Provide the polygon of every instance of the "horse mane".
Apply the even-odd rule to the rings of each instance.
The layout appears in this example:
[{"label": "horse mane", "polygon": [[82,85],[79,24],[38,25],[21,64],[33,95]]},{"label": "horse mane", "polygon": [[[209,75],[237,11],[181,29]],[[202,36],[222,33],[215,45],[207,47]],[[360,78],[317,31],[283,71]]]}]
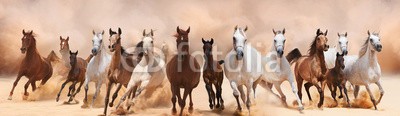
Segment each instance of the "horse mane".
[{"label": "horse mane", "polygon": [[365,42],[362,46],[362,47],[359,52],[359,57],[362,57],[364,54],[365,56],[365,54],[367,51],[369,41],[368,37]]},{"label": "horse mane", "polygon": [[317,47],[316,49],[317,45],[316,47],[317,42],[316,44],[318,36],[323,34],[324,33],[320,33],[316,35],[313,41],[312,43],[311,41],[310,47],[308,51],[309,55],[314,55],[317,51]]}]

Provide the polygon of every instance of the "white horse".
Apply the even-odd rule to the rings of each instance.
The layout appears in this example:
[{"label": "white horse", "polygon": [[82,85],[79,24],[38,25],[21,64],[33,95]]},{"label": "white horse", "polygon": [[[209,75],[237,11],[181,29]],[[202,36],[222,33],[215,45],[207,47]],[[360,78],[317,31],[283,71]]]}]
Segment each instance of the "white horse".
[{"label": "white horse", "polygon": [[[142,60],[138,63],[134,69],[127,87],[127,91],[125,93],[121,98],[116,108],[118,108],[122,102],[124,102],[126,98],[129,94],[131,91],[135,92],[135,96],[132,97],[132,101],[127,102],[127,104],[132,104],[137,97],[144,89],[149,88],[155,88],[161,85],[165,78],[165,67],[164,69],[166,57],[162,55],[158,55],[154,50],[153,37],[153,31],[152,29],[150,33],[146,34],[145,29],[143,32],[143,36],[142,40],[143,44],[143,50],[144,54]],[[163,52],[165,52],[165,46],[163,46]],[[137,90],[133,89],[137,88]],[[137,86],[139,87],[134,87]]]},{"label": "white horse", "polygon": [[[381,85],[381,81],[380,79],[381,75],[381,71],[380,66],[378,62],[377,56],[376,56],[378,51],[379,53],[382,49],[382,43],[381,45],[379,34],[377,33],[370,34],[369,30],[368,33],[368,37],[364,44],[359,52],[359,56],[358,58],[354,63],[350,64],[345,64],[344,75],[345,77],[349,82],[355,86],[354,89],[354,94],[355,98],[357,98],[360,84],[361,85],[365,85],[366,89],[370,96],[371,101],[374,105],[375,110],[377,110],[376,104],[380,102],[382,97],[384,93],[384,91]],[[371,83],[375,83],[379,88],[380,92],[380,97],[377,102],[375,101],[374,94],[373,95],[370,89],[370,85]],[[346,58],[345,61],[347,60]]]},{"label": "white horse", "polygon": [[92,52],[93,58],[89,61],[85,77],[85,96],[84,100],[85,104],[83,105],[87,104],[87,100],[88,84],[92,81],[96,83],[96,90],[91,103],[90,107],[92,107],[94,103],[96,98],[99,93],[101,86],[104,82],[102,81],[106,80],[107,76],[107,70],[106,70],[109,65],[111,61],[111,55],[107,52],[106,48],[103,43],[103,37],[104,31],[100,33],[95,33],[97,32],[93,31],[94,36],[92,40],[93,44]]},{"label": "white horse", "polygon": [[[226,55],[224,64],[225,74],[233,90],[233,94],[236,100],[238,106],[237,110],[240,111],[242,110],[239,100],[239,92],[240,92],[242,100],[245,103],[250,115],[250,107],[251,103],[250,96],[254,91],[252,86],[256,86],[255,82],[262,76],[263,72],[263,68],[261,64],[261,59],[262,57],[260,53],[248,43],[246,43],[247,39],[245,32],[247,31],[247,26],[245,29],[239,28],[236,26],[234,31],[233,38],[233,49]],[[245,99],[245,94],[243,91],[243,84],[247,89],[247,96]]]},{"label": "white horse", "polygon": [[275,36],[273,45],[271,49],[267,54],[262,60],[264,68],[265,69],[262,77],[261,78],[260,85],[266,89],[271,91],[271,87],[272,86],[268,87],[268,83],[272,83],[273,84],[280,95],[283,104],[287,107],[286,98],[286,97],[283,93],[280,86],[283,82],[287,80],[290,84],[292,91],[296,97],[298,104],[299,104],[298,108],[301,112],[304,108],[299,97],[297,93],[298,91],[295,84],[295,78],[291,69],[290,64],[287,59],[283,57],[285,41],[286,41],[284,34],[285,34],[285,28],[281,31],[275,31],[273,28],[273,32]]},{"label": "white horse", "polygon": [[336,53],[347,55],[348,51],[348,45],[347,32],[344,34],[339,34],[338,32],[338,42],[336,46],[334,47],[336,48],[329,48],[328,51],[324,52],[325,60],[326,65],[328,69],[330,69],[334,67],[335,65],[336,57]]}]

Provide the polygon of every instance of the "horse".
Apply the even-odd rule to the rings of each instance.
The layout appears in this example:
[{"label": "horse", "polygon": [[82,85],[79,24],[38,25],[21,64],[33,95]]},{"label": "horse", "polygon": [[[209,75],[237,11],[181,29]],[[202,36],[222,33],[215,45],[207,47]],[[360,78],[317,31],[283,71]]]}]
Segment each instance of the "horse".
[{"label": "horse", "polygon": [[[200,78],[200,66],[198,62],[194,57],[189,54],[189,40],[188,35],[190,31],[190,27],[186,30],[181,30],[178,25],[176,32],[177,30],[177,34],[175,34],[177,44],[178,54],[174,56],[173,57],[167,64],[166,69],[167,76],[170,83],[171,87],[172,96],[171,101],[173,105],[172,111],[172,115],[177,113],[176,106],[176,100],[178,97],[179,106],[181,107],[180,114],[181,115],[182,115],[184,108],[186,104],[186,99],[189,94],[190,100],[190,102],[189,113],[193,113],[192,90],[198,86]],[[181,97],[180,92],[180,88],[184,88],[183,100]]]},{"label": "horse", "polygon": [[[286,39],[284,35],[285,33],[285,29],[276,31],[273,29],[274,36],[274,40],[273,45],[268,53],[264,56],[262,60],[262,64],[266,67],[270,67],[269,69],[265,69],[265,70],[262,77],[261,76],[261,81],[258,83],[262,86],[267,90],[271,90],[272,85],[274,85],[279,94],[282,101],[282,102],[286,108],[287,107],[286,98],[286,97],[283,93],[280,86],[284,81],[288,81],[289,82],[292,89],[292,91],[296,97],[298,103],[299,105],[297,110],[302,111],[304,108],[297,93],[298,91],[295,85],[295,78],[290,67],[290,63],[288,61],[285,57],[283,57]],[[275,65],[276,63],[276,67],[271,67],[273,62]],[[278,96],[277,94],[274,95]]]},{"label": "horse", "polygon": [[338,41],[337,45],[333,48],[333,47],[328,49],[328,51],[324,52],[325,60],[327,68],[329,68],[330,69],[335,67],[336,55],[337,51],[338,52],[341,54],[347,55],[348,53],[348,43],[347,32],[343,34],[337,33],[338,37]]},{"label": "horse", "polygon": [[[121,36],[122,32],[120,28],[118,28],[118,33],[114,31],[113,32],[111,28],[109,29],[110,39],[109,37],[110,44],[108,47],[113,54],[112,57],[111,62],[108,68],[107,75],[108,82],[107,85],[107,92],[105,98],[105,102],[104,115],[107,115],[107,108],[108,106],[113,107],[114,100],[115,100],[118,95],[118,93],[122,86],[127,87],[128,83],[130,79],[129,77],[132,75],[132,70],[130,67],[135,67],[139,60],[143,57],[137,54],[130,54],[125,51],[121,44]],[[109,104],[109,98],[111,90],[114,84],[118,85],[112,97],[112,100]],[[139,47],[136,47],[134,53],[137,53]],[[129,67],[129,68],[124,67],[124,63],[126,63]],[[128,63],[130,61],[133,63]],[[136,58],[133,57],[136,56]],[[130,93],[132,92],[127,92]]]},{"label": "horse", "polygon": [[[326,37],[327,35],[328,30],[327,29],[324,34],[319,28],[316,33],[315,40],[311,43],[310,48],[308,51],[308,55],[302,56],[299,50],[296,48],[289,53],[286,57],[290,63],[295,63],[295,67],[294,71],[296,78],[298,90],[298,95],[301,101],[302,99],[302,88],[303,80],[308,81],[304,85],[306,91],[308,96],[309,100],[312,101],[309,91],[310,86],[315,86],[317,89],[320,95],[320,100],[318,104],[319,109],[323,105],[324,99],[324,88],[326,84],[325,74],[327,70],[325,62],[324,54],[323,52],[328,50],[329,49],[329,45],[327,45],[328,38]],[[318,82],[322,83],[320,84],[322,85],[318,85]]]},{"label": "horse", "polygon": [[[236,27],[234,28],[233,41],[233,49],[228,52],[224,60],[225,61],[224,66],[226,76],[229,81],[230,85],[233,90],[233,95],[236,99],[237,105],[238,105],[237,110],[242,112],[242,108],[239,101],[239,92],[240,92],[242,100],[246,105],[250,115],[250,107],[251,103],[250,96],[253,93],[258,80],[262,75],[264,70],[261,64],[261,57],[262,59],[261,53],[249,44],[247,42],[247,37],[245,33],[248,30],[247,25],[244,29]],[[247,89],[247,98],[243,90],[243,84]]]},{"label": "horse", "polygon": [[43,58],[39,53],[36,46],[36,40],[33,31],[27,32],[26,33],[24,29],[22,32],[23,36],[21,40],[22,40],[22,46],[20,49],[22,54],[26,54],[21,63],[17,77],[14,83],[9,95],[8,100],[12,100],[12,97],[14,90],[22,76],[24,76],[29,79],[28,80],[24,87],[25,90],[23,99],[25,100],[29,95],[28,91],[27,90],[30,84],[32,87],[32,91],[36,91],[36,81],[40,81],[41,80],[40,86],[39,87],[43,85],[49,80],[53,73],[53,69],[49,59],[50,54],[47,58]]},{"label": "horse", "polygon": [[327,80],[327,86],[331,93],[331,95],[335,102],[337,103],[336,96],[336,92],[338,87],[340,91],[340,95],[339,98],[343,98],[342,90],[344,90],[345,94],[347,99],[346,100],[349,106],[350,106],[349,99],[347,94],[347,90],[345,86],[346,82],[343,75],[343,71],[345,67],[344,61],[344,57],[345,53],[339,54],[339,52],[337,52],[336,56],[335,67],[330,69],[326,72],[325,76]]},{"label": "horse", "polygon": [[[216,108],[221,108],[223,111],[224,107],[224,102],[222,98],[222,86],[224,75],[223,70],[221,65],[225,62],[223,60],[217,61],[216,62],[213,58],[212,50],[214,41],[212,37],[210,41],[206,41],[202,38],[203,47],[204,55],[205,62],[203,68],[203,79],[206,85],[205,86],[206,89],[209,97],[209,106],[211,110],[212,108],[213,110],[214,104]],[[214,85],[216,89],[216,95],[213,90],[212,85]],[[215,101],[215,97],[217,100]],[[216,102],[217,102],[216,106],[215,103]]]},{"label": "horse", "polygon": [[121,98],[116,108],[118,108],[120,104],[126,100],[126,96],[129,95],[129,91],[136,94],[130,99],[128,97],[128,99],[132,101],[127,101],[128,107],[135,103],[132,99],[137,98],[141,93],[144,89],[151,88],[155,88],[161,85],[165,78],[165,68],[163,68],[165,65],[165,57],[162,57],[154,52],[154,43],[153,45],[154,35],[153,30],[150,31],[150,33],[146,33],[146,30],[143,30],[142,45],[143,43],[143,53],[144,53],[141,60],[140,61],[133,70],[129,83],[127,87],[127,91],[125,93]]},{"label": "horse", "polygon": [[66,37],[68,38],[64,39],[60,36],[60,49],[59,51],[62,57],[61,59],[62,59],[64,66],[68,68],[69,69],[71,68],[70,61],[70,53],[69,42],[68,44],[69,40],[69,36]]},{"label": "horse", "polygon": [[[344,75],[345,79],[349,81],[353,86],[354,84],[354,97],[357,98],[359,90],[361,85],[365,86],[367,91],[369,94],[371,100],[374,105],[375,110],[377,110],[376,104],[380,103],[380,102],[384,94],[384,91],[381,84],[381,70],[377,57],[377,52],[380,52],[382,49],[382,45],[380,40],[379,33],[370,33],[368,30],[368,36],[359,52],[358,58],[354,63],[350,64],[345,63]],[[371,83],[375,83],[378,87],[380,92],[380,98],[376,101],[370,89],[370,85]]]},{"label": "horse", "polygon": [[102,33],[96,33],[93,29],[93,34],[94,36],[92,40],[93,47],[91,51],[92,53],[93,58],[91,58],[87,66],[87,70],[85,76],[85,84],[84,82],[85,88],[85,92],[84,105],[81,107],[86,107],[87,103],[87,94],[89,87],[89,82],[93,81],[95,84],[96,90],[92,100],[92,104],[91,102],[90,107],[92,107],[100,90],[101,86],[106,78],[107,74],[107,70],[106,70],[110,63],[111,59],[111,55],[107,53],[106,48],[103,43],[103,37],[104,31],[100,32]]},{"label": "horse", "polygon": [[[70,65],[71,67],[67,77],[67,80],[63,83],[59,92],[57,95],[56,102],[60,101],[59,100],[60,95],[63,89],[67,83],[72,82],[72,83],[69,88],[68,95],[70,97],[68,101],[69,102],[71,102],[74,98],[77,93],[79,93],[82,86],[85,80],[85,76],[87,65],[87,63],[83,58],[77,57],[78,53],[78,51],[74,52],[69,51],[70,60]],[[75,93],[75,85],[79,82],[80,84]]]}]

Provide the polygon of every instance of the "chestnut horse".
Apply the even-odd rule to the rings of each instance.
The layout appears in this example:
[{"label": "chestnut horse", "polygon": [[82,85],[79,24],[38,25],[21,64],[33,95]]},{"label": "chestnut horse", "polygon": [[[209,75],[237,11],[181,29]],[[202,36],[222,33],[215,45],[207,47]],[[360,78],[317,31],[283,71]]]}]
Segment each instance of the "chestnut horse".
[{"label": "chestnut horse", "polygon": [[[314,86],[317,88],[320,95],[320,100],[318,104],[319,109],[323,104],[324,98],[324,88],[326,84],[326,80],[324,76],[327,70],[324,57],[324,51],[326,51],[329,49],[329,45],[327,45],[328,38],[326,37],[328,30],[324,33],[319,30],[321,29],[317,29],[316,36],[310,47],[309,52],[308,50],[308,55],[302,56],[298,49],[296,48],[290,52],[287,56],[288,61],[292,63],[296,62],[294,71],[296,78],[298,90],[298,95],[302,100],[302,91],[301,91],[303,83],[303,79],[304,80],[308,82],[304,84],[304,86],[308,96],[309,100],[312,101],[309,91],[310,86]],[[318,82],[322,83],[320,84],[322,85],[318,85]]]},{"label": "chestnut horse", "polygon": [[[116,98],[118,95],[118,93],[122,86],[127,87],[127,85],[129,81],[132,74],[132,70],[141,59],[141,56],[139,56],[134,60],[130,59],[135,55],[126,53],[124,49],[121,44],[121,36],[122,32],[120,28],[118,28],[118,33],[114,31],[113,32],[111,28],[109,29],[110,39],[109,37],[110,45],[108,46],[111,52],[113,52],[111,62],[108,68],[107,75],[108,80],[107,87],[107,92],[105,98],[104,115],[107,115],[107,109],[108,105],[113,108],[113,103]],[[114,84],[118,84],[117,88],[113,94],[111,103],[109,103],[109,98],[111,90]],[[123,66],[124,64],[122,63],[126,63],[131,67],[127,68]],[[133,61],[133,66],[129,65],[128,61]],[[132,93],[129,93],[129,98],[131,94]]]},{"label": "chestnut horse", "polygon": [[[198,86],[200,78],[200,66],[196,59],[192,56],[189,53],[189,40],[188,35],[190,31],[190,26],[186,31],[179,28],[179,25],[177,28],[177,34],[175,35],[177,44],[178,54],[173,57],[168,63],[166,68],[167,76],[171,86],[172,97],[171,100],[173,104],[172,113],[172,114],[176,114],[177,113],[176,106],[176,99],[178,96],[178,102],[181,108],[180,115],[182,115],[184,108],[186,104],[186,99],[189,94],[190,99],[190,103],[189,112],[191,113],[193,112],[192,91],[192,90]],[[183,100],[181,97],[180,92],[180,88],[184,88]]]},{"label": "chestnut horse", "polygon": [[[205,84],[205,89],[206,87],[209,98],[209,105],[210,109],[213,109],[215,102],[217,102],[216,106],[214,107],[224,109],[224,105],[223,104],[224,102],[222,98],[222,85],[224,76],[222,67],[221,66],[224,62],[223,60],[217,61],[216,62],[213,58],[212,51],[214,41],[212,37],[210,41],[206,41],[202,38],[203,47],[204,55],[205,62],[203,68],[203,78],[206,85]],[[216,96],[215,94],[212,87],[213,83],[216,89]],[[216,97],[217,101],[215,101]]]},{"label": "chestnut horse", "polygon": [[[63,83],[59,92],[57,95],[56,101],[58,102],[59,101],[59,97],[63,89],[67,83],[72,82],[72,83],[69,88],[68,95],[70,97],[68,101],[69,102],[71,102],[74,98],[77,93],[79,93],[82,86],[84,82],[87,64],[86,60],[82,59],[84,58],[77,57],[78,51],[77,51],[74,53],[70,51],[69,50],[70,57],[69,59],[71,67],[67,77],[67,80]],[[78,86],[76,93],[75,90],[75,86],[78,82],[80,83],[79,88]]]},{"label": "chestnut horse", "polygon": [[331,91],[331,95],[335,102],[337,103],[336,96],[336,92],[338,87],[340,91],[340,95],[339,98],[343,98],[342,90],[344,89],[345,94],[348,105],[350,106],[349,99],[347,94],[347,90],[345,86],[346,82],[346,81],[344,77],[344,71],[343,71],[345,67],[344,60],[344,55],[347,53],[343,52],[342,53],[342,54],[337,53],[336,55],[335,66],[334,68],[328,70],[325,75],[327,80],[327,85],[330,91]]},{"label": "chestnut horse", "polygon": [[24,89],[25,89],[24,94],[24,100],[29,94],[27,90],[30,84],[32,87],[32,91],[36,91],[36,86],[35,82],[41,80],[41,85],[44,85],[49,79],[52,75],[53,73],[53,69],[50,62],[47,58],[43,58],[39,53],[36,47],[36,40],[33,34],[33,31],[27,32],[26,33],[23,29],[22,34],[23,32],[22,42],[22,46],[20,49],[22,54],[26,54],[24,58],[21,63],[19,71],[16,79],[11,90],[8,100],[12,100],[12,96],[15,88],[22,76],[28,77],[29,81],[25,84]]}]

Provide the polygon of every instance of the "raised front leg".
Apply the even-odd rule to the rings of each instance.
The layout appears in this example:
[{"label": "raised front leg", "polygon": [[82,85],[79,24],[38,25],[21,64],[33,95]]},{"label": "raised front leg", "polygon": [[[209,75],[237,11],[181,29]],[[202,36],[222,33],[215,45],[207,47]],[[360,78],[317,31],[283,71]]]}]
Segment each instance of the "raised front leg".
[{"label": "raised front leg", "polygon": [[[113,107],[113,104],[118,95],[118,93],[122,87],[122,84],[119,83],[116,90],[115,91],[112,97],[112,101],[109,103],[109,107]],[[128,98],[129,100],[130,96],[129,98],[130,94],[127,95],[129,95]]]},{"label": "raised front leg", "polygon": [[242,111],[242,108],[240,104],[239,97],[239,92],[237,83],[234,81],[230,81],[230,84],[233,91],[233,96],[235,97],[237,104],[238,107],[237,108],[238,111]]},{"label": "raised front leg", "polygon": [[365,85],[366,89],[369,94],[371,100],[374,106],[375,110],[377,110],[376,103],[376,101],[373,94],[372,93],[370,89],[370,86],[369,85]]},{"label": "raised front leg", "polygon": [[56,102],[60,101],[59,100],[60,95],[62,91],[65,86],[69,81],[68,78],[62,85],[58,94],[57,95]]},{"label": "raised front leg", "polygon": [[12,100],[12,97],[14,90],[22,76],[22,74],[18,74],[17,78],[16,79],[13,84],[13,86],[11,90],[9,95],[8,100]]},{"label": "raised front leg", "polygon": [[318,89],[318,91],[320,94],[320,100],[318,104],[318,107],[321,108],[324,102],[324,91],[326,84],[326,80],[322,80],[324,81],[321,81],[321,85],[322,87]]},{"label": "raised front leg", "polygon": [[280,95],[282,102],[282,103],[285,107],[289,107],[288,106],[286,102],[286,97],[283,93],[281,89],[280,84],[275,84],[275,87],[278,92]]},{"label": "raised front leg", "polygon": [[377,103],[378,105],[380,103],[382,98],[384,94],[384,91],[380,82],[380,80],[376,82],[376,84],[378,87],[380,91],[380,96]]}]

